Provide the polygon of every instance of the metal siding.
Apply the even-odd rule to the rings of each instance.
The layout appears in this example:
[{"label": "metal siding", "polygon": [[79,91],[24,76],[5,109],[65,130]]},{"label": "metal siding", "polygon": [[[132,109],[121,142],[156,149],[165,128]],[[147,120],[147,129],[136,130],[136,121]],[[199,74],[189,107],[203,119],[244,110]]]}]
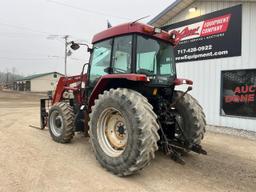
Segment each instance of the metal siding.
[{"label": "metal siding", "polygon": [[191,93],[199,102],[203,107],[206,114],[207,122],[209,124],[250,130],[252,131],[256,131],[256,119],[220,116],[220,97],[221,75],[221,70],[241,69],[256,68],[256,39],[255,35],[256,27],[256,22],[254,21],[256,17],[256,2],[242,2],[213,1],[209,2],[201,1],[197,1],[181,12],[177,16],[167,23],[165,25],[188,19],[188,9],[191,7],[197,7],[200,11],[200,15],[202,15],[215,11],[233,6],[238,4],[242,4],[242,57],[233,57],[192,62],[178,63],[177,66],[177,70],[178,76],[191,79],[194,81],[193,91]]},{"label": "metal siding", "polygon": [[[30,82],[31,82],[31,92],[45,92],[54,90],[58,81],[61,76],[62,75],[57,74],[57,78],[55,78],[54,79],[53,74],[49,74],[47,75],[32,79]],[[53,85],[51,84],[52,82],[53,84]]]}]

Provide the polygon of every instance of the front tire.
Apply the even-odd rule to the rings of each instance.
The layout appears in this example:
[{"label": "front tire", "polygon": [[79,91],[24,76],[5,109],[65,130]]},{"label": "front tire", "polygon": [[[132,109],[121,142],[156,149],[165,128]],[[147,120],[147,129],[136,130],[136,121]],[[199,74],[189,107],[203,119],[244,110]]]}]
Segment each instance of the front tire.
[{"label": "front tire", "polygon": [[51,136],[54,141],[61,143],[69,143],[72,139],[74,135],[74,115],[73,108],[68,104],[64,102],[60,102],[55,104],[51,107],[51,108],[49,112],[49,117],[48,121],[49,131]]},{"label": "front tire", "polygon": [[149,164],[150,161],[155,157],[154,153],[158,149],[157,142],[159,138],[157,131],[159,127],[156,120],[157,117],[153,111],[153,107],[148,102],[146,98],[139,93],[135,91],[123,88],[116,89],[110,89],[110,91],[104,91],[95,102],[95,104],[92,108],[92,112],[90,114],[89,131],[91,144],[97,159],[101,165],[109,171],[119,176],[123,176],[130,175],[142,169]]}]

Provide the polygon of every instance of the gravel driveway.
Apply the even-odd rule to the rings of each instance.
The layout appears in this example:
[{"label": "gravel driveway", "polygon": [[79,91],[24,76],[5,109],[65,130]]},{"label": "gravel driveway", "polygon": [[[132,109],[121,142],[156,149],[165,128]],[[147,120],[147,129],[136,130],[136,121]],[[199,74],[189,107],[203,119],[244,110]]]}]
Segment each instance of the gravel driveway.
[{"label": "gravel driveway", "polygon": [[91,149],[88,139],[80,135],[76,135],[72,143],[68,144],[59,144],[54,142],[50,137],[47,129],[41,130],[29,127],[30,124],[35,125],[39,125],[39,106],[38,95],[19,94],[0,92],[0,192],[6,192],[21,191],[27,192],[48,191],[52,192],[57,191],[63,192],[96,191],[127,191],[136,192],[140,191],[155,192],[169,191],[182,192],[210,192],[229,191],[256,192],[256,139],[250,138],[250,139],[233,135],[208,132],[203,142],[203,146],[208,152],[207,156],[200,155],[192,153],[185,157],[186,165],[181,165],[174,162],[160,152],[157,152],[156,159],[152,161],[151,165],[135,175],[124,178],[120,178],[105,171],[97,162]]}]

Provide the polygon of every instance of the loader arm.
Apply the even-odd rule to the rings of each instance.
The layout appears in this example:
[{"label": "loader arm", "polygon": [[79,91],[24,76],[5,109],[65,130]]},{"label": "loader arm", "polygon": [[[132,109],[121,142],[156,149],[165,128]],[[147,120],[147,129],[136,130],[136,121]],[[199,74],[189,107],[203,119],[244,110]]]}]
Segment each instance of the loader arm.
[{"label": "loader arm", "polygon": [[[59,80],[54,93],[53,97],[49,96],[49,98],[44,98],[40,99],[40,125],[41,129],[44,129],[47,125],[48,120],[48,116],[49,108],[56,103],[61,102],[63,99],[64,101],[63,94],[66,91],[72,91],[74,95],[76,101],[80,106],[84,101],[84,93],[81,89],[83,81],[85,83],[86,83],[87,75],[85,74],[83,75],[79,75],[67,77],[61,77]],[[74,83],[78,83],[74,86],[70,86]]]},{"label": "loader arm", "polygon": [[[85,73],[83,76],[79,75],[67,77],[61,77],[58,82],[54,95],[52,100],[52,104],[54,104],[63,100],[63,95],[64,91],[69,91],[69,90],[73,91],[74,95],[75,98],[78,103],[81,104],[83,100],[83,97],[84,95],[82,91],[80,91],[82,82],[86,82],[87,76]],[[74,83],[77,83],[77,85],[73,87],[69,86]]]}]

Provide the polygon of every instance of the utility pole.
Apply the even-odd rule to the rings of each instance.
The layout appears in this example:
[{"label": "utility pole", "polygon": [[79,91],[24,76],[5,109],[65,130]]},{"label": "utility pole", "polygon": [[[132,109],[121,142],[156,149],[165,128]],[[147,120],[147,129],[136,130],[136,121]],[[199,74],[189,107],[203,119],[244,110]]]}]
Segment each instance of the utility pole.
[{"label": "utility pole", "polygon": [[9,70],[7,68],[6,79],[6,84],[10,83],[9,82]]},{"label": "utility pole", "polygon": [[67,76],[67,48],[69,43],[68,42],[68,37],[69,37],[67,34],[65,37],[64,35],[65,43],[65,54],[64,59],[65,67],[64,69],[65,73],[66,78]]},{"label": "utility pole", "polygon": [[68,45],[72,42],[68,42],[68,38],[71,36],[67,35],[63,36],[57,35],[49,35],[47,38],[47,39],[52,40],[59,38],[64,39],[65,43],[64,58],[64,73],[67,78],[67,63],[68,51],[67,53]]}]

